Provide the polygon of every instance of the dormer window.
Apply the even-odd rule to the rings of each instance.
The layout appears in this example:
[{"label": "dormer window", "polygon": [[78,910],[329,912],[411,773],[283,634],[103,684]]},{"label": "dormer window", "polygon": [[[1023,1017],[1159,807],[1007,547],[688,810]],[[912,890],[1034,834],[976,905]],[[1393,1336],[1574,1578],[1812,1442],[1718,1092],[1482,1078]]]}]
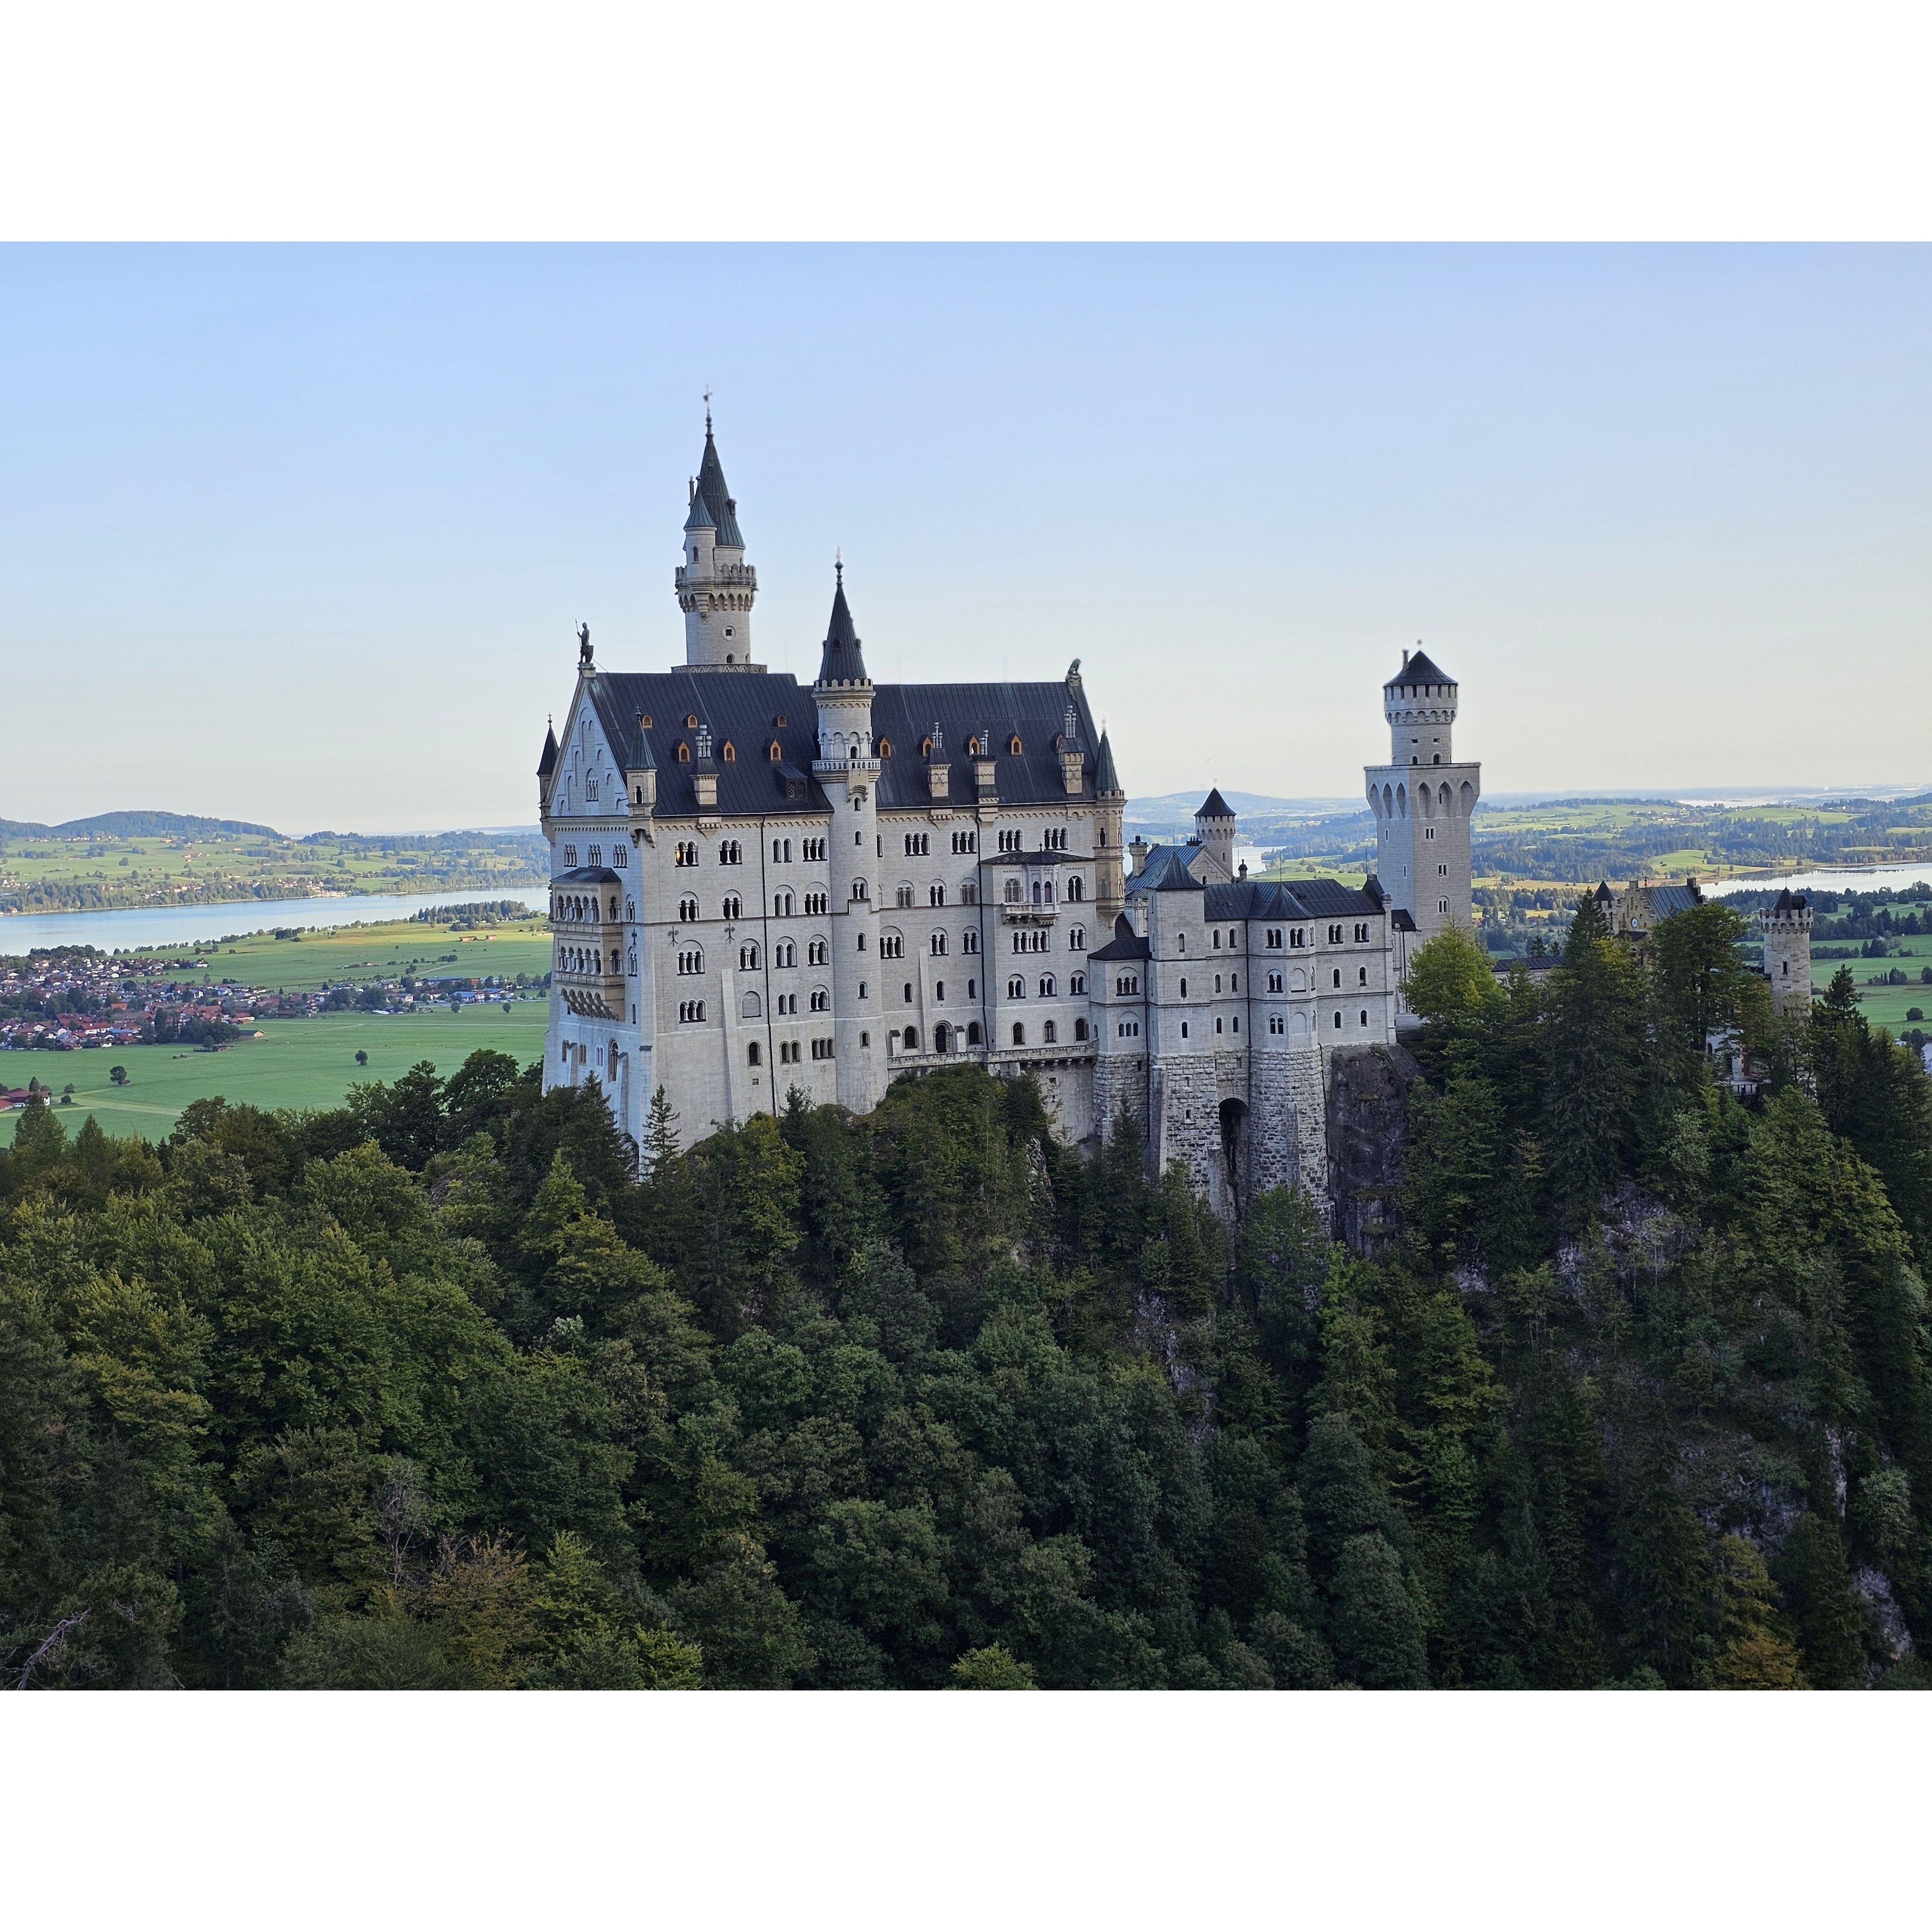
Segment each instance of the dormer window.
[{"label": "dormer window", "polygon": [[882,759],[891,757],[892,749],[889,740],[881,737],[878,742],[878,755]]},{"label": "dormer window", "polygon": [[722,746],[721,757],[723,762],[735,762],[736,755],[734,742],[728,740]]},{"label": "dormer window", "polygon": [[652,718],[650,714],[640,714],[638,722],[640,729],[649,730],[652,728]]},{"label": "dormer window", "polygon": [[688,742],[680,741],[676,748],[676,756],[677,762],[688,764],[692,761],[692,752]]},{"label": "dormer window", "polygon": [[1017,757],[1022,754],[1022,746],[1021,740],[1016,733],[1010,740],[1008,748],[1009,754]]},{"label": "dormer window", "polygon": [[696,729],[699,723],[699,719],[695,714],[687,715],[686,723],[686,729]]},{"label": "dormer window", "polygon": [[929,736],[922,741],[921,749],[922,758],[928,760],[932,758],[933,741]]},{"label": "dormer window", "polygon": [[773,740],[768,747],[767,755],[769,761],[775,763],[780,762],[782,756],[782,748],[778,740]]}]

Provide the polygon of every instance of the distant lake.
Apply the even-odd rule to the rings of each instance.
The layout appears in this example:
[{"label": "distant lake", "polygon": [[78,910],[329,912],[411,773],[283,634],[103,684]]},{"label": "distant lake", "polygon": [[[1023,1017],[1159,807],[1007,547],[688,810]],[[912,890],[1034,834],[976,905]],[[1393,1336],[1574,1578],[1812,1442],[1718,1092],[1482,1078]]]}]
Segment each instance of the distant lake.
[{"label": "distant lake", "polygon": [[1932,883],[1932,862],[1922,862],[1869,868],[1829,868],[1778,876],[1726,880],[1706,886],[1710,896],[1721,897],[1738,892],[1790,890],[1805,892],[1875,892],[1888,886],[1895,890],[1922,883]]},{"label": "distant lake", "polygon": [[491,889],[412,896],[348,896],[275,901],[250,900],[123,910],[103,910],[0,916],[0,956],[22,955],[37,946],[88,945],[110,951],[193,946],[230,934],[285,928],[308,929],[411,918],[417,911],[440,905],[510,900],[538,910],[548,910],[548,893],[542,890]]}]

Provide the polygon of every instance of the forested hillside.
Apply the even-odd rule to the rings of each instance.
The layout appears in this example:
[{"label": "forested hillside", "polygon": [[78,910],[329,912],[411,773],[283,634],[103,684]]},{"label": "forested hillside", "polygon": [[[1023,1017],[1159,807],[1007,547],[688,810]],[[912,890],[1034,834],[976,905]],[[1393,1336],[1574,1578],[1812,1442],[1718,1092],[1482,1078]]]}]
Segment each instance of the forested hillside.
[{"label": "forested hillside", "polygon": [[[1931,1635],[1932,1390],[1922,1271],[1932,1250],[1932,1118],[1916,1064],[1835,995],[1810,1024],[1778,1028],[1736,956],[1740,922],[1720,905],[1673,921],[1643,962],[1603,936],[1586,901],[1560,970],[1504,986],[1453,935],[1420,956],[1413,984],[1426,1034],[1400,1240],[1371,1262],[1331,1248],[1302,1196],[1266,1195],[1228,1237],[1174,1176],[1148,1178],[1128,1129],[1089,1162],[1052,1139],[1034,1088],[964,1070],[898,1084],[869,1119],[801,1106],[678,1147],[680,1123],[658,1117],[650,1180],[633,1183],[595,1092],[539,1094],[536,1071],[481,1053],[446,1082],[426,1068],[307,1116],[199,1102],[158,1150],[34,1111],[0,1167],[0,1654],[9,1685],[848,1687],[1917,1686],[1910,1639]],[[1712,1083],[1706,1030],[1741,1027],[1771,1078],[1748,1106]]]}]

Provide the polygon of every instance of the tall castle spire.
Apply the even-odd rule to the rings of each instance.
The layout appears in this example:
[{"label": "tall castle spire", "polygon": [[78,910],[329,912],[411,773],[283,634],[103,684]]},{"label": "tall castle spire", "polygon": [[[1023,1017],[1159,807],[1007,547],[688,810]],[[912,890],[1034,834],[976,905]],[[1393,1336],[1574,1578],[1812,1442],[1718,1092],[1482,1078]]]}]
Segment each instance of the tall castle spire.
[{"label": "tall castle spire", "polygon": [[744,561],[744,541],[716,448],[707,392],[706,440],[699,471],[692,481],[683,536],[683,561],[674,575],[675,590],[686,622],[686,664],[694,668],[762,670],[750,662],[750,616],[757,590],[755,571]]},{"label": "tall castle spire", "polygon": [[861,649],[843,586],[842,560],[836,564],[836,596],[824,643],[818,682],[820,686],[861,684],[868,682]]}]

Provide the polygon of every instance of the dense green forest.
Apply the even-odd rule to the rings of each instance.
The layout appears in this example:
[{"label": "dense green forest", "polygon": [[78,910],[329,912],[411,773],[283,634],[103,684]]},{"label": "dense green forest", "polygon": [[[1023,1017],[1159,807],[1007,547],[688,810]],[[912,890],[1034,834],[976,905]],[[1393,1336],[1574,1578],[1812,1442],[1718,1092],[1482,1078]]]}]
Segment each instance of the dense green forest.
[{"label": "dense green forest", "polygon": [[[871,1118],[793,1104],[687,1145],[662,1106],[638,1184],[594,1089],[542,1094],[536,1070],[481,1052],[446,1081],[427,1066],[308,1115],[198,1102],[158,1149],[34,1109],[0,1166],[0,1660],[10,1687],[1918,1687],[1932,1618],[1932,1350],[1921,1276],[1932,1254],[1932,1111],[1916,1061],[1863,1021],[1843,983],[1804,1022],[1774,1022],[1724,906],[1670,921],[1641,958],[1604,935],[1585,899],[1556,971],[1496,982],[1475,947],[1452,934],[1418,955],[1411,983],[1424,1034],[1398,1236],[1372,1258],[1334,1247],[1304,1196],[1267,1193],[1225,1231],[1173,1174],[1150,1176],[1126,1124],[1088,1160],[1054,1140],[1033,1085],[962,1069],[898,1083]],[[1765,1083],[1748,1101],[1713,1082],[1706,1034],[1730,1026],[1749,1040]]]}]

